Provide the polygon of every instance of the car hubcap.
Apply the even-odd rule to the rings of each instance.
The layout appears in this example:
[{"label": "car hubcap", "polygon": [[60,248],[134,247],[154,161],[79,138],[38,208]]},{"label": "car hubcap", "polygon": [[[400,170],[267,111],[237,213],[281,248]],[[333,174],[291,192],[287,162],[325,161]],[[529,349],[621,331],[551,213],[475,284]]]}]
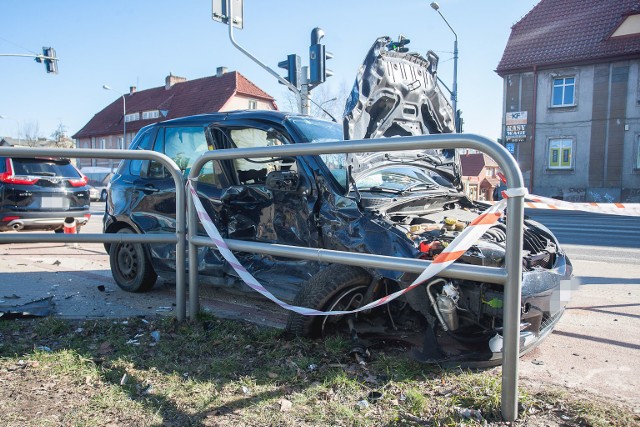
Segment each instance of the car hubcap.
[{"label": "car hubcap", "polygon": [[137,253],[133,245],[125,243],[120,246],[120,250],[118,252],[118,266],[121,273],[124,278],[128,280],[133,280],[136,276],[138,268],[138,258]]}]

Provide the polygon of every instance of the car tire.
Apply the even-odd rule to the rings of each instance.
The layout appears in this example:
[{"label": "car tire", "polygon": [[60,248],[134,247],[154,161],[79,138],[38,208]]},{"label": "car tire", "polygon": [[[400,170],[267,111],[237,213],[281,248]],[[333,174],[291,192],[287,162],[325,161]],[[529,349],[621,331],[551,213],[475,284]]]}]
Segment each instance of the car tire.
[{"label": "car tire", "polygon": [[[361,268],[342,265],[331,265],[316,274],[304,284],[293,301],[293,305],[306,307],[324,311],[337,310],[349,310],[357,308],[362,301],[371,283],[371,275]],[[291,312],[287,324],[287,332],[296,336],[315,337],[324,336],[327,331],[326,324],[344,320],[344,316],[306,316]]]},{"label": "car tire", "polygon": [[[143,245],[139,243],[122,242],[111,244],[109,254],[112,275],[118,286],[122,289],[129,292],[143,292],[151,290],[155,284],[157,279],[157,275],[153,268]],[[117,234],[135,234],[134,231],[128,228],[119,229]]]}]

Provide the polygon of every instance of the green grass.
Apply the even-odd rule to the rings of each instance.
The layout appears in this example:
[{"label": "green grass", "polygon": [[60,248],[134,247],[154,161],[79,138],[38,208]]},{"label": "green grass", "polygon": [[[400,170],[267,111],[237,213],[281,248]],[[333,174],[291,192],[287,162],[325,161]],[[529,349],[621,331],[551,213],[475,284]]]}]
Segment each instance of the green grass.
[{"label": "green grass", "polygon": [[[178,323],[172,319],[163,318],[145,322],[141,319],[72,322],[54,319],[0,321],[0,419],[8,426],[70,425],[75,426],[120,425],[229,426],[260,425],[295,426],[340,425],[348,426],[477,425],[477,421],[460,417],[457,407],[479,410],[488,424],[499,422],[501,380],[498,370],[472,371],[456,369],[445,370],[417,363],[398,351],[375,350],[371,361],[361,366],[349,354],[349,341],[336,337],[324,341],[288,340],[277,330],[204,316],[194,323]],[[548,423],[594,426],[614,425],[623,426],[638,424],[638,417],[627,409],[590,398],[585,399],[553,390],[533,394],[520,387],[521,425],[535,419]],[[366,401],[371,392],[381,393],[382,398],[374,403]],[[290,410],[281,411],[282,399],[291,403]],[[155,342],[150,333],[160,332],[160,342]]]}]

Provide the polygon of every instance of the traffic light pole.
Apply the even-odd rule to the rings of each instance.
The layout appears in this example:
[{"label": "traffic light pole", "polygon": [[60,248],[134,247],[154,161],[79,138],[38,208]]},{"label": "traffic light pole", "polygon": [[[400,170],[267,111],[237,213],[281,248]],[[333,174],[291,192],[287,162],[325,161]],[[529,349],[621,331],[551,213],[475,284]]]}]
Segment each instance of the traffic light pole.
[{"label": "traffic light pole", "polygon": [[[45,61],[45,66],[48,62],[53,64],[57,64],[58,58],[54,56],[49,56],[41,54],[0,54],[0,57],[23,57],[34,58],[37,62],[41,62]],[[53,72],[57,74],[57,66],[52,68],[52,71],[49,70],[49,67],[47,67],[47,73]],[[53,51],[53,52],[55,56],[55,51]]]},{"label": "traffic light pole", "polygon": [[300,102],[299,111],[304,115],[310,115],[310,94],[308,72],[308,66],[302,66],[301,69],[302,73],[300,97]]},{"label": "traffic light pole", "polygon": [[[296,95],[299,105],[302,105],[301,96],[301,92],[293,85],[288,81],[279,75],[278,73],[262,62],[241,46],[235,41],[233,33],[233,25],[230,19],[228,24],[229,30],[229,36],[230,40],[234,47],[235,47],[269,73],[276,78],[279,82],[283,84]],[[233,9],[232,11],[233,3],[231,0],[226,0],[227,4],[228,15],[231,17],[233,16]]]}]

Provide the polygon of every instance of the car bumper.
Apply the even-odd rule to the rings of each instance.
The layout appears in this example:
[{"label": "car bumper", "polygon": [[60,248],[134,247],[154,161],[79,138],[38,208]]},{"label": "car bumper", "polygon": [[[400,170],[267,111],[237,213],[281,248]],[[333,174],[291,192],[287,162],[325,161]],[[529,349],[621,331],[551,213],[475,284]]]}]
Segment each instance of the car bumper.
[{"label": "car bumper", "polygon": [[20,217],[20,214],[5,214],[4,217],[0,217],[0,231],[22,231],[45,230],[54,230],[63,228],[66,218],[74,218],[77,226],[84,226],[89,220],[91,214],[87,211],[81,211],[77,212],[63,212],[41,213],[29,213],[27,217]]}]

